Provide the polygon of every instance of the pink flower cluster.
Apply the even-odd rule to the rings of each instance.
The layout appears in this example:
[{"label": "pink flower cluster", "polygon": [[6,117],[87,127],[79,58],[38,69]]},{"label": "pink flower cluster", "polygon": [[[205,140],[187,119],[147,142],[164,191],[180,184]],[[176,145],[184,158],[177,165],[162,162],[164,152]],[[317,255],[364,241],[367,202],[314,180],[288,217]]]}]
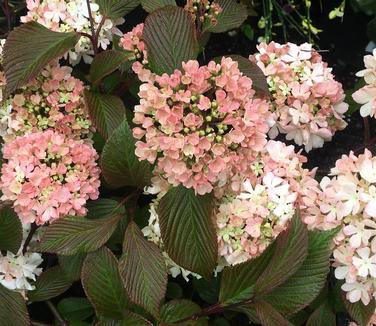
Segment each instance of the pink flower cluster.
[{"label": "pink flower cluster", "polygon": [[2,116],[7,117],[7,119],[1,122],[5,125],[6,130],[3,134],[5,141],[9,141],[19,136],[48,129],[53,129],[61,133],[74,138],[82,138],[87,137],[90,131],[91,123],[88,116],[87,110],[84,104],[83,96],[84,84],[70,74],[72,70],[70,67],[53,64],[43,69],[40,75],[27,85],[16,92],[3,103],[0,112]]},{"label": "pink flower cluster", "polygon": [[365,86],[361,88],[352,95],[353,98],[357,103],[362,104],[360,111],[361,116],[364,117],[370,116],[371,117],[376,118],[376,48],[372,55],[368,55],[364,56],[365,69],[357,73],[356,76],[363,77],[366,84]]},{"label": "pink flower cluster", "polygon": [[0,188],[3,194],[1,200],[10,200],[14,202],[14,209],[24,223],[34,222],[40,225],[68,215],[85,215],[86,211],[85,206],[87,199],[98,199],[99,177],[100,171],[96,163],[98,156],[95,150],[91,145],[85,144],[83,140],[75,140],[52,130],[34,133],[18,137],[13,141],[5,144],[3,151],[4,163],[1,170],[2,174],[0,184]]},{"label": "pink flower cluster", "polygon": [[351,152],[349,156],[345,155],[336,162],[336,166],[331,170],[332,178],[324,177],[321,183],[323,191],[322,201],[320,205],[321,210],[328,222],[342,224],[342,230],[336,239],[336,247],[334,254],[335,278],[346,280],[341,289],[347,292],[347,299],[351,302],[356,302],[360,300],[367,305],[371,297],[376,295],[376,168],[376,157],[372,157],[371,151],[365,150],[364,154],[356,156]]},{"label": "pink flower cluster", "polygon": [[335,132],[345,128],[344,114],[349,106],[343,102],[345,96],[341,84],[335,81],[330,69],[319,54],[313,49],[311,45],[306,43],[299,46],[291,43],[283,45],[273,42],[269,44],[262,43],[257,47],[259,52],[249,58],[262,69],[266,77],[272,97],[272,111],[275,117],[276,124],[271,130],[269,134],[271,138],[275,138],[279,133],[286,134],[286,139],[292,140],[299,145],[304,145],[307,152],[314,148],[322,147],[325,141],[330,141]]},{"label": "pink flower cluster", "polygon": [[[87,33],[91,34],[91,27],[87,2],[86,0],[27,0],[26,2],[28,11],[26,16],[21,17],[21,22],[25,23],[31,21],[35,21],[44,26],[54,31],[61,32],[70,32],[74,31]],[[114,21],[106,18],[102,25],[101,22],[103,17],[100,13],[100,7],[93,0],[89,0],[95,31],[101,24],[101,27],[98,39],[99,47],[106,50],[112,40],[113,34],[121,35],[121,32],[115,26],[123,23],[125,21],[122,18]],[[71,64],[76,64],[83,58],[86,63],[90,63],[92,60],[93,50],[91,42],[88,37],[82,36],[73,50],[69,51],[69,59]]]},{"label": "pink flower cluster", "polygon": [[218,16],[223,10],[219,4],[214,1],[208,0],[187,0],[185,8],[200,25],[204,27],[203,30],[207,26],[214,26],[218,23],[217,18]]},{"label": "pink flower cluster", "polygon": [[199,195],[211,192],[214,186],[225,183],[234,173],[246,170],[250,159],[257,152],[262,150],[266,143],[266,134],[269,129],[268,121],[270,117],[269,106],[266,101],[256,97],[252,85],[252,80],[241,73],[236,62],[229,58],[223,58],[219,64],[212,61],[207,66],[200,66],[196,60],[183,63],[183,72],[177,70],[171,75],[156,76],[154,81],[150,81],[141,85],[139,94],[141,103],[135,107],[134,123],[138,126],[133,129],[134,138],[139,139],[136,144],[136,155],[142,160],[147,160],[151,163],[157,162],[156,172],[162,175],[173,185],[181,184],[188,188],[194,188]]},{"label": "pink flower cluster", "polygon": [[[282,142],[270,140],[264,150],[258,154],[250,165],[250,169],[248,173],[236,176],[232,179],[231,190],[226,189],[220,199],[219,211],[217,217],[218,236],[220,257],[224,258],[227,264],[236,264],[253,258],[262,253],[265,249],[278,235],[285,228],[286,224],[293,216],[297,207],[299,207],[302,220],[311,228],[327,228],[321,222],[322,218],[319,206],[319,201],[321,193],[319,185],[315,178],[315,170],[303,169],[303,163],[307,162],[305,157],[294,152],[294,146],[287,146]],[[235,195],[229,195],[232,191]]]},{"label": "pink flower cluster", "polygon": [[143,38],[143,34],[144,24],[142,23],[136,26],[129,32],[124,34],[120,40],[119,44],[124,50],[128,52],[133,55],[129,59],[132,63],[132,70],[137,74],[140,81],[145,82],[149,81],[154,80],[154,75],[148,68],[148,58],[145,44]]}]

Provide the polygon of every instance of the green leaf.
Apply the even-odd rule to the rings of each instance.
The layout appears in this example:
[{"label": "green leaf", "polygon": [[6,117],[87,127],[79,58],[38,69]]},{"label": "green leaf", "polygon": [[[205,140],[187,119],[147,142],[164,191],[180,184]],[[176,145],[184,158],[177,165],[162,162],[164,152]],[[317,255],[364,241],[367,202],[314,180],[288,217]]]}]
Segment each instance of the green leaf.
[{"label": "green leaf", "polygon": [[125,207],[117,201],[112,199],[102,198],[99,199],[94,201],[89,201],[86,206],[88,211],[87,216],[85,216],[89,219],[99,219],[108,217],[115,214],[125,215]]},{"label": "green leaf", "polygon": [[93,84],[97,84],[106,76],[107,76],[116,70],[123,64],[128,61],[133,54],[130,54],[123,51],[112,50],[108,50],[98,54],[94,59],[91,65],[90,70],[90,79]]},{"label": "green leaf", "polygon": [[311,303],[321,291],[325,284],[329,270],[330,262],[330,258],[332,253],[331,246],[333,239],[338,232],[338,228],[327,231],[310,231],[309,235],[308,254],[306,259],[298,271],[283,284],[278,287],[264,297],[276,309],[285,315],[291,315],[302,309]]},{"label": "green leaf", "polygon": [[256,282],[268,265],[273,255],[275,247],[273,245],[268,247],[262,255],[254,259],[237,265],[225,268],[222,276],[220,293],[219,302],[227,304],[231,304],[250,299],[253,293],[253,289]]},{"label": "green leaf", "polygon": [[262,325],[265,326],[295,326],[292,324],[287,320],[277,311],[268,303],[264,301],[259,301],[261,302],[256,302],[255,306],[257,313]]},{"label": "green leaf", "polygon": [[267,81],[265,76],[261,69],[254,63],[248,59],[243,57],[239,55],[230,55],[230,57],[234,60],[238,62],[238,66],[240,71],[246,76],[252,79],[253,84],[252,85],[253,89],[257,91],[259,93],[269,95],[269,91]]},{"label": "green leaf", "polygon": [[43,67],[44,67],[53,59],[61,56],[76,45],[80,37],[78,33],[60,33],[52,31],[35,22],[29,22],[13,30],[8,37],[4,49],[4,54],[3,65],[7,82],[5,93],[8,95],[15,90],[24,85],[37,75]]},{"label": "green leaf", "polygon": [[[188,300],[172,300],[162,306],[160,315],[163,322],[168,323],[168,325],[172,325],[180,320],[190,316],[201,311],[200,306],[193,302]],[[182,325],[189,326],[205,326],[209,324],[205,318],[200,318],[200,319],[183,323],[179,323],[179,325],[184,326]]]},{"label": "green leaf", "polygon": [[140,4],[140,0],[96,0],[96,2],[99,6],[100,8],[99,10],[102,15],[108,17],[106,18],[116,19],[121,18],[133,10]]},{"label": "green leaf", "polygon": [[97,314],[105,317],[112,318],[121,319],[124,311],[129,304],[129,300],[126,292],[123,286],[118,269],[118,262],[116,258],[108,248],[103,247],[95,252],[88,254],[87,258],[85,259],[82,271],[82,284],[88,298],[94,307]]},{"label": "green leaf", "polygon": [[216,231],[214,227],[212,219],[214,200],[212,195],[196,196],[193,189],[188,189],[182,186],[178,186],[170,189],[167,194],[163,196],[158,207],[158,214],[160,221],[161,234],[165,248],[169,256],[180,266],[191,271],[199,274],[207,278],[211,277],[217,264],[217,256],[218,256]]},{"label": "green leaf", "polygon": [[145,22],[143,34],[148,53],[148,60],[151,67],[154,72],[160,74],[164,73],[171,74],[174,70],[182,68],[182,63],[197,58],[199,48],[194,24],[190,14],[181,7],[173,6],[169,6],[158,10],[149,15]]},{"label": "green leaf", "polygon": [[220,279],[219,277],[216,277],[209,280],[207,280],[203,278],[199,279],[195,278],[192,279],[194,288],[197,292],[201,299],[210,304],[213,304],[218,302],[219,293]]},{"label": "green leaf", "polygon": [[135,223],[131,222],[128,226],[124,236],[123,253],[119,263],[119,268],[123,281],[125,287],[132,301],[142,306],[154,316],[158,316],[160,304],[166,293],[167,279],[166,265],[163,257],[158,247],[154,244],[144,239],[143,234]]},{"label": "green leaf", "polygon": [[102,153],[101,162],[102,173],[107,183],[111,186],[117,188],[125,186],[133,186],[142,188],[145,186],[150,184],[151,172],[151,165],[146,161],[139,161],[135,154],[135,142],[131,131],[125,118],[120,126],[114,131],[107,141]]},{"label": "green leaf", "polygon": [[141,0],[141,4],[144,10],[150,13],[156,10],[164,7],[168,5],[176,6],[176,4],[175,0]]},{"label": "green leaf", "polygon": [[320,326],[324,325],[327,326],[336,326],[336,315],[335,315],[327,301],[325,301],[315,310],[309,318],[307,322],[306,326]]},{"label": "green leaf", "polygon": [[247,7],[243,4],[239,3],[235,0],[216,0],[215,2],[222,8],[222,12],[218,15],[217,20],[218,21],[216,25],[209,25],[203,30],[206,31],[216,33],[220,33],[228,31],[240,27],[243,22],[247,19],[248,15]]},{"label": "green leaf", "polygon": [[355,303],[351,303],[345,298],[343,298],[344,303],[347,311],[353,320],[357,322],[360,326],[367,326],[372,316],[375,312],[376,306],[376,302],[374,298],[371,301],[368,305],[364,305],[361,301],[359,301]]},{"label": "green leaf", "polygon": [[256,295],[265,294],[283,283],[292,275],[297,271],[304,261],[307,255],[308,241],[308,232],[306,228],[303,224],[298,213],[297,212],[292,220],[288,229],[279,235],[275,243],[275,248],[271,262],[265,269],[255,284],[255,291]]},{"label": "green leaf", "polygon": [[4,287],[0,283],[0,325],[5,326],[13,325],[16,326],[30,326],[30,321],[25,301],[21,294],[17,292],[8,289]]},{"label": "green leaf", "polygon": [[33,302],[45,301],[60,295],[70,288],[73,282],[67,278],[59,266],[55,266],[44,271],[37,279],[34,285],[35,285],[36,289],[28,292],[28,299]]},{"label": "green leaf", "polygon": [[105,244],[115,230],[119,220],[122,216],[120,214],[116,214],[107,218],[97,219],[93,220],[82,217],[68,217],[61,219],[46,227],[41,237],[41,242],[34,247],[36,251],[41,252],[56,253],[62,255],[74,255],[78,253],[91,252],[96,250],[104,244]]},{"label": "green leaf", "polygon": [[60,255],[58,256],[59,264],[63,272],[67,278],[73,281],[77,281],[80,280],[82,267],[86,256],[86,253],[80,253],[82,254],[78,254],[70,256],[64,256]]},{"label": "green leaf", "polygon": [[72,321],[83,321],[85,320],[94,314],[94,310],[88,299],[84,298],[74,297],[65,298],[60,301],[57,306],[58,311],[65,320]]},{"label": "green leaf", "polygon": [[11,207],[7,206],[3,206],[0,211],[0,250],[10,251],[16,254],[21,246],[23,235],[22,225],[20,220],[17,215]]},{"label": "green leaf", "polygon": [[93,326],[152,326],[152,323],[145,319],[139,315],[128,311],[124,312],[124,316],[123,320],[119,321],[120,320],[104,320],[100,321]]},{"label": "green leaf", "polygon": [[91,91],[86,89],[84,93],[85,102],[89,112],[89,115],[95,126],[106,140],[123,121],[125,117],[125,107],[122,100],[118,97],[113,95],[103,94],[96,92]]}]

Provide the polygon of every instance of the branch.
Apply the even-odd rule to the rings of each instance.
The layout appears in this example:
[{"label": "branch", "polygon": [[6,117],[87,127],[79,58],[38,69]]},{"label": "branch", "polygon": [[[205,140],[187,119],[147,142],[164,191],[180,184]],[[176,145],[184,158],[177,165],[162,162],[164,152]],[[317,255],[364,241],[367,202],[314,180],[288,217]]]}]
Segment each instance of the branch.
[{"label": "branch", "polygon": [[95,38],[96,33],[95,30],[94,21],[90,6],[90,0],[86,0],[88,11],[90,24],[91,32],[91,40],[93,47],[94,54],[95,56],[98,52],[97,43],[96,45]]},{"label": "branch", "polygon": [[54,305],[50,300],[46,300],[48,301],[45,301],[50,310],[54,316],[58,324],[58,325],[62,326],[66,326],[68,325],[64,319],[62,317]]},{"label": "branch", "polygon": [[27,251],[27,247],[29,246],[30,242],[31,241],[33,236],[38,228],[38,227],[34,222],[31,226],[29,233],[24,243],[23,249],[22,251],[24,255]]}]

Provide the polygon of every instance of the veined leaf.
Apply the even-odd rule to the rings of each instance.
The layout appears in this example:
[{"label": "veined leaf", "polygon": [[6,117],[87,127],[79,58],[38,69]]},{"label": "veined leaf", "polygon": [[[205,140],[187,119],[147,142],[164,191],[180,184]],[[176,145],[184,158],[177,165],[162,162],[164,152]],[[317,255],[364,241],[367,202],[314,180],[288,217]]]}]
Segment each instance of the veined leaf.
[{"label": "veined leaf", "polygon": [[122,283],[118,269],[118,262],[116,258],[109,249],[103,247],[95,252],[89,254],[85,260],[82,271],[82,284],[88,298],[95,308],[97,315],[99,315],[110,318],[122,319],[123,313],[129,304],[129,299]]},{"label": "veined leaf", "polygon": [[325,301],[315,310],[309,318],[306,324],[306,326],[323,326],[321,325],[330,326],[336,326],[336,316],[334,312],[332,310],[328,302],[326,301]]},{"label": "veined leaf", "polygon": [[338,228],[327,231],[310,231],[309,235],[308,254],[306,259],[296,273],[289,278],[286,282],[275,289],[264,297],[274,308],[285,315],[291,315],[302,309],[311,303],[321,291],[325,284],[330,264],[330,257],[332,253],[331,246],[333,239],[338,232]]},{"label": "veined leaf", "polygon": [[86,206],[88,211],[87,216],[85,216],[89,219],[98,219],[105,218],[111,216],[115,214],[125,215],[125,209],[124,205],[119,204],[119,202],[115,200],[111,199],[104,198],[100,198],[100,199],[93,201],[89,201]]},{"label": "veined leaf", "polygon": [[233,266],[225,268],[222,276],[219,302],[227,304],[231,304],[243,301],[251,298],[254,286],[257,280],[270,262],[275,247],[271,244],[261,256],[246,262]]},{"label": "veined leaf", "polygon": [[222,8],[222,12],[218,15],[217,20],[217,25],[209,25],[203,30],[206,31],[216,33],[220,33],[228,31],[237,28],[247,19],[248,15],[247,7],[241,3],[239,3],[235,0],[216,0],[215,2]]},{"label": "veined leaf", "polygon": [[4,55],[3,64],[7,83],[5,92],[6,96],[15,90],[24,85],[37,75],[43,67],[44,67],[53,59],[61,56],[76,45],[81,35],[74,33],[64,33],[54,32],[35,22],[28,22],[13,30],[8,37],[4,49]]},{"label": "veined leaf", "polygon": [[99,10],[102,15],[108,18],[115,19],[121,18],[133,10],[140,4],[140,0],[96,0],[96,2],[99,6]]},{"label": "veined leaf", "polygon": [[82,267],[86,256],[86,253],[75,254],[77,255],[67,256],[58,255],[59,264],[63,272],[67,278],[73,281],[76,281],[80,280]]},{"label": "veined leaf", "polygon": [[114,187],[133,186],[142,188],[145,186],[150,184],[151,172],[151,167],[149,163],[145,161],[140,162],[135,154],[135,142],[131,131],[125,118],[120,126],[114,131],[107,141],[103,149],[101,161],[102,174],[110,186]]},{"label": "veined leaf", "polygon": [[[191,301],[187,300],[172,300],[165,304],[161,308],[161,320],[168,325],[177,325],[173,324],[202,310],[197,304]],[[209,324],[205,318],[200,318],[200,319],[187,322],[183,323],[179,323],[179,325],[184,326],[205,326]]]},{"label": "veined leaf", "polygon": [[89,115],[95,126],[106,140],[113,132],[123,121],[125,117],[126,110],[122,100],[118,97],[113,95],[102,94],[88,90],[84,90],[84,96],[85,100],[89,113]]},{"label": "veined leaf", "polygon": [[122,216],[120,214],[116,214],[107,218],[97,219],[93,220],[82,217],[67,217],[57,221],[45,228],[41,238],[41,242],[36,245],[36,251],[43,252],[56,253],[62,255],[76,255],[74,254],[94,251],[106,243],[116,228],[118,222]]},{"label": "veined leaf", "polygon": [[135,223],[131,222],[128,226],[124,236],[123,253],[119,263],[119,269],[125,287],[130,297],[133,302],[140,305],[155,316],[159,316],[159,309],[161,302],[165,295],[167,284],[167,273],[164,259],[158,247],[154,244],[144,239],[143,234]]},{"label": "veined leaf", "polygon": [[212,219],[214,199],[210,194],[203,196],[196,196],[193,189],[188,189],[182,186],[178,186],[169,190],[167,194],[163,196],[158,207],[158,213],[160,221],[161,234],[165,248],[170,257],[180,266],[184,268],[197,273],[205,277],[210,278],[217,263],[218,252],[216,231],[214,227]]},{"label": "veined leaf", "polygon": [[373,297],[371,301],[368,305],[364,305],[361,301],[354,303],[349,302],[346,298],[342,298],[345,305],[347,311],[353,320],[354,319],[359,325],[360,326],[367,326],[372,316],[375,312],[376,306],[376,302],[374,298]]},{"label": "veined leaf", "polygon": [[124,63],[128,61],[131,55],[123,51],[112,50],[108,50],[98,54],[94,59],[91,65],[90,70],[90,79],[93,84],[97,84],[106,76],[110,74],[116,70]]},{"label": "veined leaf", "polygon": [[175,0],[141,0],[141,4],[145,11],[146,11],[150,13],[156,10],[164,7],[168,5],[176,6],[176,4]]},{"label": "veined leaf", "polygon": [[145,22],[143,34],[147,49],[149,63],[155,73],[161,74],[166,73],[171,74],[174,70],[182,68],[182,63],[197,58],[199,48],[194,24],[190,14],[181,7],[173,6],[169,6],[155,11],[149,15]]},{"label": "veined leaf", "polygon": [[145,319],[139,315],[128,311],[125,311],[123,320],[102,320],[95,324],[95,326],[152,326],[152,323]]},{"label": "veined leaf", "polygon": [[259,301],[261,302],[256,302],[255,306],[257,313],[262,325],[265,326],[295,326],[292,324],[287,320],[277,311],[268,303],[264,301]]},{"label": "veined leaf", "polygon": [[2,206],[0,212],[0,250],[10,251],[16,254],[21,246],[23,235],[22,225],[20,220],[17,215],[11,207],[7,206]]},{"label": "veined leaf", "polygon": [[296,213],[290,224],[289,228],[287,230],[280,234],[275,243],[275,250],[271,259],[271,261],[255,284],[255,292],[257,295],[266,294],[278,286],[282,284],[292,275],[296,272],[303,263],[307,255],[308,241],[308,231],[301,221],[299,213]]},{"label": "veined leaf", "polygon": [[36,289],[28,292],[28,299],[32,302],[46,301],[59,295],[65,292],[72,285],[72,281],[67,278],[62,270],[59,266],[55,266],[44,271],[37,279],[34,285],[35,285]]},{"label": "veined leaf", "polygon": [[57,308],[61,315],[65,320],[72,321],[82,321],[88,318],[94,314],[94,310],[88,299],[79,297],[71,297],[62,299],[58,304]]},{"label": "veined leaf", "polygon": [[8,289],[4,287],[0,283],[0,325],[6,326],[10,325],[25,326],[30,326],[30,321],[25,301],[21,294],[17,292]]}]

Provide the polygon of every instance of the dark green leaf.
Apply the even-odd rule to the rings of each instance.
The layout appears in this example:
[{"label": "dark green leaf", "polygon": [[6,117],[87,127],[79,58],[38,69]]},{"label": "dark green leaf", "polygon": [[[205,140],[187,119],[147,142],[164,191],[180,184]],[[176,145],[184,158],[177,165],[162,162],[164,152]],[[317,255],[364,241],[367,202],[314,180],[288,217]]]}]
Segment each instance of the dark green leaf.
[{"label": "dark green leaf", "polygon": [[124,205],[119,204],[119,202],[115,200],[103,198],[97,200],[88,202],[86,207],[87,207],[88,212],[86,217],[89,219],[99,219],[108,217],[114,214],[115,214],[125,215],[125,209]]},{"label": "dark green leaf", "polygon": [[333,230],[309,232],[309,241],[307,258],[297,272],[284,283],[265,296],[265,300],[272,304],[273,307],[285,315],[291,315],[302,309],[311,303],[321,291],[325,284],[330,264],[330,257],[332,253],[331,246],[334,236],[338,233],[338,229]]},{"label": "dark green leaf", "polygon": [[141,4],[144,9],[145,10],[150,13],[156,10],[164,7],[168,5],[176,6],[176,4],[175,0],[141,0]]},{"label": "dark green leaf", "polygon": [[261,302],[256,302],[255,306],[257,313],[262,325],[265,326],[295,326],[292,324],[287,320],[277,311],[268,303],[264,301],[259,301]]},{"label": "dark green leaf", "polygon": [[101,14],[107,17],[112,19],[116,19],[121,18],[133,10],[140,4],[140,0],[96,0],[96,2],[99,6],[100,8],[99,10]]},{"label": "dark green leaf", "polygon": [[[161,308],[161,320],[169,325],[173,325],[175,323],[200,311],[201,311],[201,307],[191,301],[187,300],[174,300],[164,304]],[[184,326],[182,325],[189,326],[205,326],[209,324],[205,318],[200,318],[200,319],[187,322],[183,323],[179,323],[179,325]]]},{"label": "dark green leaf", "polygon": [[174,299],[178,299],[182,298],[184,294],[183,291],[183,290],[179,284],[174,282],[168,282],[167,287],[166,294],[166,298]]},{"label": "dark green leaf", "polygon": [[125,117],[125,107],[122,100],[118,97],[113,95],[103,94],[86,90],[84,92],[85,101],[89,112],[89,115],[95,126],[106,140],[123,121]]},{"label": "dark green leaf", "polygon": [[69,298],[65,298],[60,301],[57,306],[58,311],[65,320],[72,321],[81,321],[85,320],[94,314],[94,310],[92,306],[87,298],[71,297]]},{"label": "dark green leaf", "polygon": [[220,33],[224,32],[240,27],[241,25],[246,19],[248,15],[247,7],[243,4],[239,3],[235,0],[216,0],[215,2],[222,8],[222,12],[218,15],[217,20],[218,21],[216,25],[208,25],[205,31],[216,33]]},{"label": "dark green leaf", "polygon": [[143,188],[144,186],[149,185],[151,176],[151,168],[149,163],[145,161],[140,162],[135,154],[135,142],[131,131],[126,120],[124,119],[120,126],[112,133],[103,149],[101,160],[102,173],[107,183],[113,187],[132,186]]},{"label": "dark green leaf", "polygon": [[202,279],[193,278],[193,286],[196,291],[197,291],[199,296],[206,302],[210,304],[214,304],[214,303],[218,302],[219,293],[220,281],[220,277],[216,277],[209,280],[208,280],[201,278]]},{"label": "dark green leaf", "polygon": [[123,320],[119,321],[120,320],[107,320],[99,321],[99,322],[94,325],[96,326],[152,326],[152,323],[151,323],[142,317],[134,313],[125,310]]},{"label": "dark green leaf", "polygon": [[361,301],[359,301],[355,303],[350,303],[345,297],[343,300],[346,307],[347,311],[353,320],[357,322],[359,326],[367,326],[372,316],[375,312],[376,306],[376,302],[374,298],[371,301],[368,305],[364,305]]},{"label": "dark green leaf", "polygon": [[246,262],[233,266],[225,268],[222,277],[219,301],[222,303],[231,304],[239,302],[251,298],[254,286],[257,280],[269,264],[274,251],[274,246],[270,246],[261,256]]},{"label": "dark green leaf", "polygon": [[17,215],[11,207],[7,206],[2,206],[0,212],[0,250],[12,251],[15,255],[21,246],[23,235],[22,225],[20,220]]},{"label": "dark green leaf", "polygon": [[88,298],[94,307],[97,314],[105,317],[112,318],[121,319],[125,309],[129,304],[129,300],[122,283],[118,269],[118,262],[116,258],[108,248],[104,247],[95,252],[89,254],[85,260],[82,271],[82,284]]},{"label": "dark green leaf", "polygon": [[269,292],[273,289],[282,284],[292,275],[297,271],[304,261],[307,255],[308,243],[308,232],[306,228],[303,224],[298,213],[296,213],[288,229],[279,235],[275,244],[275,249],[271,261],[255,284],[255,294],[265,294]]},{"label": "dark green leaf", "polygon": [[178,186],[169,190],[167,194],[163,196],[158,207],[158,214],[160,221],[161,234],[165,248],[170,257],[180,266],[208,278],[212,275],[217,262],[218,251],[217,250],[217,238],[212,219],[214,199],[212,195],[196,196],[193,189],[188,189],[182,186]]},{"label": "dark green leaf", "polygon": [[68,217],[59,220],[45,228],[41,238],[41,242],[35,246],[36,251],[43,252],[56,253],[62,255],[76,255],[74,254],[94,251],[106,243],[116,228],[118,222],[122,216],[120,214],[116,214],[107,218],[97,219],[93,220],[82,217]]},{"label": "dark green leaf", "polygon": [[80,37],[77,33],[60,33],[52,31],[35,22],[29,22],[13,30],[8,37],[4,49],[4,54],[3,65],[7,82],[6,89],[6,93],[9,94],[20,87],[24,85],[37,75],[43,67],[44,67],[53,59],[61,56],[76,45]]},{"label": "dark green leaf", "polygon": [[182,8],[174,6],[169,6],[158,10],[149,15],[145,22],[143,34],[148,52],[148,57],[149,63],[155,73],[166,73],[171,74],[174,70],[182,68],[182,63],[192,59],[196,59],[199,48],[194,23],[189,13]]},{"label": "dark green leaf", "polygon": [[4,287],[0,283],[0,326],[8,326],[12,325],[17,326],[29,326],[30,322],[28,313],[25,301],[21,294],[10,290]]},{"label": "dark green leaf", "polygon": [[63,272],[67,278],[73,281],[77,281],[81,279],[81,274],[82,266],[86,256],[86,253],[80,253],[82,254],[78,254],[70,256],[62,256],[60,255],[58,256],[59,264]]},{"label": "dark green leaf", "polygon": [[164,259],[158,247],[154,244],[144,239],[143,234],[135,223],[131,222],[128,226],[124,236],[123,253],[119,263],[119,269],[126,289],[132,301],[143,307],[155,316],[159,316],[159,309],[161,302],[165,295],[167,283],[167,273]]},{"label": "dark green leaf", "polygon": [[62,270],[59,266],[55,266],[44,271],[37,279],[35,283],[36,289],[28,292],[28,299],[32,302],[45,301],[55,297],[65,292],[72,285],[72,281],[67,278]]},{"label": "dark green leaf", "polygon": [[336,326],[336,315],[335,315],[327,301],[326,301],[320,305],[312,314],[309,318],[307,322],[306,326],[323,326],[321,325],[330,326]]},{"label": "dark green leaf", "polygon": [[98,54],[94,59],[91,65],[90,70],[90,79],[93,84],[97,84],[106,76],[110,74],[119,68],[123,63],[127,62],[130,58],[130,54],[123,51],[112,50],[108,50]]}]

